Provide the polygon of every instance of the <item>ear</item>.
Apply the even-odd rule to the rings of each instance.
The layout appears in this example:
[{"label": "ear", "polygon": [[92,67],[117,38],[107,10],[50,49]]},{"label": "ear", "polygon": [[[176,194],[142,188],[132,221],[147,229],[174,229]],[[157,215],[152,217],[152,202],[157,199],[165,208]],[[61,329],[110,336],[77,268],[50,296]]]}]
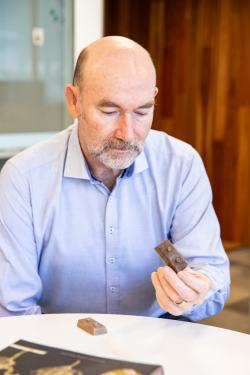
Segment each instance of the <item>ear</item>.
[{"label": "ear", "polygon": [[158,92],[158,88],[156,87],[155,86],[154,92],[154,96],[156,96]]},{"label": "ear", "polygon": [[70,84],[67,84],[65,88],[65,93],[67,109],[72,118],[74,118],[78,117],[79,113],[78,109],[79,91],[77,87]]}]

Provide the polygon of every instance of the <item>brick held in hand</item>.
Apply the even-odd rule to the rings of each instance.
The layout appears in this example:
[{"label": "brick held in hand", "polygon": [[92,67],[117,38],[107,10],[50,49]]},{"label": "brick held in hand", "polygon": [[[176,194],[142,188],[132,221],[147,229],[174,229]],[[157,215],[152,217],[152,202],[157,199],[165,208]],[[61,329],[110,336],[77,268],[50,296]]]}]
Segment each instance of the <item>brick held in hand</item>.
[{"label": "brick held in hand", "polygon": [[107,331],[106,327],[97,321],[92,318],[88,317],[89,318],[86,318],[78,320],[77,326],[92,335],[98,335],[107,333]]},{"label": "brick held in hand", "polygon": [[165,240],[165,241],[158,245],[155,249],[160,256],[162,260],[166,263],[166,265],[172,268],[176,273],[184,269],[188,266],[187,262],[173,245],[169,240]]}]

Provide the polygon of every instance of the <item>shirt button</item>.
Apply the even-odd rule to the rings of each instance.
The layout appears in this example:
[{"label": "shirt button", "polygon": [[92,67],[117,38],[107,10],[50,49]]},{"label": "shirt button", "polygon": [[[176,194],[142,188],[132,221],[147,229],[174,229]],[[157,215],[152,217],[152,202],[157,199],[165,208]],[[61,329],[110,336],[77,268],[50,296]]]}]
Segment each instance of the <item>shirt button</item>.
[{"label": "shirt button", "polygon": [[110,226],[109,230],[111,235],[112,233],[113,235],[114,230],[112,226]]},{"label": "shirt button", "polygon": [[115,293],[116,289],[113,285],[110,289],[112,293]]},{"label": "shirt button", "polygon": [[109,261],[110,261],[111,264],[115,263],[115,258],[114,257],[110,257]]}]

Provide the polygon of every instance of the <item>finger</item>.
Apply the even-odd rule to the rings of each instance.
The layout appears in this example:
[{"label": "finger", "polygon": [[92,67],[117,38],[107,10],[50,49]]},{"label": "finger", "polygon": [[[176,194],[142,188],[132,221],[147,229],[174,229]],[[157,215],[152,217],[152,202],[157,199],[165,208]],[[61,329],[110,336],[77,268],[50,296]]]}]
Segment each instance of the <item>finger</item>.
[{"label": "finger", "polygon": [[179,306],[174,304],[166,294],[163,288],[162,287],[158,274],[155,272],[154,271],[151,275],[152,282],[156,291],[156,298],[158,302],[158,303],[162,309],[176,316],[181,315],[182,312]]},{"label": "finger", "polygon": [[197,298],[197,292],[194,290],[183,281],[171,268],[166,266],[167,267],[163,267],[163,270],[158,269],[163,277],[165,277],[168,282],[177,293],[181,296],[183,300],[191,302]]},{"label": "finger", "polygon": [[177,316],[181,315],[185,312],[191,310],[192,306],[192,304],[186,303],[184,303],[180,305],[176,305],[167,295],[162,287],[161,283],[158,276],[156,272],[153,272],[151,275],[152,282],[155,288],[156,292],[156,298],[161,308],[166,311],[173,315]]},{"label": "finger", "polygon": [[174,302],[182,301],[183,299],[183,298],[168,282],[165,276],[164,275],[164,270],[163,268],[159,268],[157,272],[158,277],[162,287],[165,292],[170,299]]},{"label": "finger", "polygon": [[196,271],[190,270],[182,270],[184,271],[180,271],[178,275],[181,280],[187,285],[194,290],[199,294],[203,294],[201,295],[207,294],[211,287],[211,282],[209,278],[201,273]]},{"label": "finger", "polygon": [[158,277],[156,272],[152,272],[151,275],[151,280],[153,285],[155,289],[155,291],[157,290],[158,282]]},{"label": "finger", "polygon": [[161,291],[157,291],[156,296],[158,303],[161,307],[164,310],[175,316],[177,316],[181,315],[186,312],[191,310],[193,306],[191,303],[184,302],[184,301],[179,305],[177,305],[167,297],[161,294]]}]

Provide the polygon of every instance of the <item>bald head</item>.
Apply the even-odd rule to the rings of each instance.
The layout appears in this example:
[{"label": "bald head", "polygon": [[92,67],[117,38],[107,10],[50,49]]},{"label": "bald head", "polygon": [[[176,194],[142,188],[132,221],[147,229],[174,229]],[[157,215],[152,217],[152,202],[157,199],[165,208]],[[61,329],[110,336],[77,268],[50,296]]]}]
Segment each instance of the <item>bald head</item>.
[{"label": "bald head", "polygon": [[73,85],[67,85],[65,89],[67,107],[70,115],[78,120],[78,134],[81,147],[93,173],[97,178],[111,173],[112,176],[117,176],[123,169],[128,167],[142,150],[147,135],[152,125],[155,100],[157,94],[155,69],[149,53],[140,45],[127,38],[115,36],[108,36],[95,41],[82,51],[78,59],[75,72]]},{"label": "bald head", "polygon": [[142,46],[130,39],[119,36],[108,36],[97,40],[81,51],[76,64],[73,81],[73,84],[81,88],[86,85],[88,81],[91,82],[98,75],[112,76],[114,78],[126,71],[133,76],[138,74],[144,76],[151,77],[155,85],[156,75],[154,65],[148,52]]}]

